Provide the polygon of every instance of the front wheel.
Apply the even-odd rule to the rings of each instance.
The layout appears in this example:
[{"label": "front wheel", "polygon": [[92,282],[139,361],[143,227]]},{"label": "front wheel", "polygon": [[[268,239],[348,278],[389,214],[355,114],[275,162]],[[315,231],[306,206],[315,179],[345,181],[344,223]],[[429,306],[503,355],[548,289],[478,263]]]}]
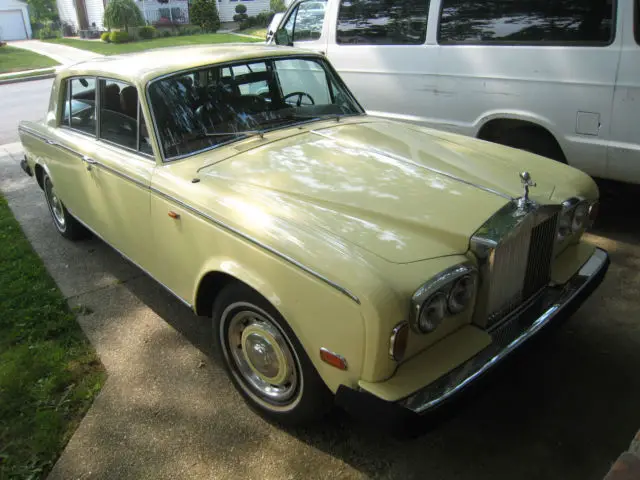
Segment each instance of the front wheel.
[{"label": "front wheel", "polygon": [[318,374],[300,343],[277,310],[255,291],[241,284],[232,284],[224,289],[217,298],[213,310],[214,349],[218,355],[234,385],[250,407],[266,418],[288,425],[302,424],[321,418],[332,405],[332,395]]},{"label": "front wheel", "polygon": [[59,197],[51,179],[48,174],[44,173],[43,178],[43,187],[45,198],[55,226],[59,233],[64,237],[70,240],[79,240],[89,237],[89,231],[69,213]]}]

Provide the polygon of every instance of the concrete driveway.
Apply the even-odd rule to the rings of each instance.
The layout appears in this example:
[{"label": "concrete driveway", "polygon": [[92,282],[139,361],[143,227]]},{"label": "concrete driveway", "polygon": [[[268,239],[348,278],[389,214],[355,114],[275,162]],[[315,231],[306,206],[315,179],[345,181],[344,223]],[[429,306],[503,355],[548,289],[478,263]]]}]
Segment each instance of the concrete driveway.
[{"label": "concrete driveway", "polygon": [[220,366],[209,360],[210,326],[97,239],[74,244],[64,240],[54,231],[39,188],[19,170],[20,146],[14,145],[0,150],[0,186],[22,227],[72,305],[84,305],[94,312],[78,318],[110,374],[106,384],[52,472],[50,479],[95,478],[285,479],[289,478],[482,479],[603,479],[611,464],[626,447],[640,424],[640,272],[640,212],[636,205],[640,189],[618,189],[617,197],[605,200],[593,240],[611,252],[613,265],[601,288],[565,326],[513,360],[448,419],[424,431],[417,439],[396,439],[338,413],[320,427],[287,431],[266,423],[248,409],[230,385]]},{"label": "concrete driveway", "polygon": [[8,42],[11,46],[31,51],[43,55],[47,56],[57,61],[62,65],[67,65],[102,57],[104,55],[60,44],[44,42],[37,40],[23,40]]}]

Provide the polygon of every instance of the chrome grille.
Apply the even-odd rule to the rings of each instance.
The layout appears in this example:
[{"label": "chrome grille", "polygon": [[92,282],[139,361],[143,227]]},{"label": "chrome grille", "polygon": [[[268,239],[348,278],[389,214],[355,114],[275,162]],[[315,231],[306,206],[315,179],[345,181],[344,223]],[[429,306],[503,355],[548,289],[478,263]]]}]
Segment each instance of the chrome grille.
[{"label": "chrome grille", "polygon": [[480,262],[480,272],[483,279],[475,314],[475,323],[487,328],[496,324],[532,297],[549,283],[552,257],[555,240],[559,206],[530,207],[527,211],[518,210],[517,205],[509,205],[486,223],[472,240],[472,247]]},{"label": "chrome grille", "polygon": [[549,283],[552,257],[555,241],[558,216],[557,214],[544,220],[534,228],[531,234],[531,238],[526,273],[524,278],[523,297],[526,299],[532,296]]}]

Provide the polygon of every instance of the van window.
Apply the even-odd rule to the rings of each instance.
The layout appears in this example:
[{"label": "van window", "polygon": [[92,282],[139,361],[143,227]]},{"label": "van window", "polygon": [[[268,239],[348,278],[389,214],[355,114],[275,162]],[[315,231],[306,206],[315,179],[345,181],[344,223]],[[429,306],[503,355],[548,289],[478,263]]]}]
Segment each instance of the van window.
[{"label": "van window", "polygon": [[429,0],[341,0],[338,16],[336,41],[340,44],[373,45],[416,45],[425,43],[429,5]]},{"label": "van window", "polygon": [[608,45],[614,40],[614,0],[529,0],[525,1],[511,0],[443,0],[438,37],[439,44],[474,44],[493,43],[516,44],[537,44],[542,43],[559,44]]},{"label": "van window", "polygon": [[636,7],[633,13],[634,22],[633,23],[633,31],[636,37],[636,42],[639,46],[640,44],[640,0],[636,0]]},{"label": "van window", "polygon": [[292,12],[284,27],[293,42],[318,40],[321,36],[324,20],[326,4],[326,0],[311,0],[300,3],[294,12]]}]

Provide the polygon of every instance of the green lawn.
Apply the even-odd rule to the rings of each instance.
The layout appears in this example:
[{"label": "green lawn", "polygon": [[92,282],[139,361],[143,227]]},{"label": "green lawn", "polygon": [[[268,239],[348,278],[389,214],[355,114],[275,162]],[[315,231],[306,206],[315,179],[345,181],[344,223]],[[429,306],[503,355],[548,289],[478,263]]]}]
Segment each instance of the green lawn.
[{"label": "green lawn", "polygon": [[106,55],[134,52],[155,48],[183,45],[200,44],[232,43],[235,42],[256,42],[261,40],[242,37],[231,34],[200,34],[202,35],[180,36],[164,37],[121,44],[113,44],[100,41],[91,41],[65,38],[46,40],[49,42],[62,44]]},{"label": "green lawn", "polygon": [[5,199],[0,195],[0,478],[41,478],[49,471],[103,384],[105,372],[95,352],[82,332],[66,302],[39,258],[34,252],[8,207]]},{"label": "green lawn", "polygon": [[59,63],[48,57],[26,50],[9,46],[0,47],[0,73],[6,73],[34,69],[56,66]]},{"label": "green lawn", "polygon": [[266,37],[267,29],[266,27],[252,27],[243,30],[239,30],[238,33],[240,33],[248,35],[252,35],[260,37],[263,41]]}]

